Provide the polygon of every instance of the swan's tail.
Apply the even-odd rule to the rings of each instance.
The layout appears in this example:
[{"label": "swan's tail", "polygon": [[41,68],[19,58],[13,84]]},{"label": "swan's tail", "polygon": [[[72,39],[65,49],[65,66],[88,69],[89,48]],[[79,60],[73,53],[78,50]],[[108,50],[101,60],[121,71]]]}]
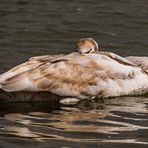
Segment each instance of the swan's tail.
[{"label": "swan's tail", "polygon": [[16,91],[14,92],[19,91],[36,91],[38,90],[33,84],[31,80],[27,77],[26,73],[21,73],[23,74],[20,74],[5,80],[2,82],[0,82],[0,89],[5,90],[3,91],[11,92]]},{"label": "swan's tail", "polygon": [[[0,89],[4,90],[9,92],[14,90],[16,85],[16,83],[21,82],[21,80],[17,81],[17,82],[14,80],[13,80],[15,77],[15,75],[10,72],[6,72],[6,73],[0,75]],[[20,86],[19,87],[20,89]]]},{"label": "swan's tail", "polygon": [[0,75],[0,89],[2,89],[9,92],[12,91],[18,91],[25,90],[28,85],[32,88],[32,85],[30,81],[27,77],[25,73],[27,73],[27,72],[36,68],[41,65],[42,65],[42,62],[34,61],[29,61],[27,62],[17,66],[10,70]]}]

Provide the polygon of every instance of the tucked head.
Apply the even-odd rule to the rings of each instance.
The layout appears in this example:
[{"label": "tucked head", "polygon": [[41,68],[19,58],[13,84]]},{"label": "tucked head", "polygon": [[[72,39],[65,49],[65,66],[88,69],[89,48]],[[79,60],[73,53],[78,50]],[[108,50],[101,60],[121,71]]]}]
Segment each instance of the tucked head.
[{"label": "tucked head", "polygon": [[98,45],[96,41],[94,39],[90,38],[83,38],[79,40],[78,41],[76,44],[76,50],[83,54],[92,53],[94,53],[98,51],[99,49],[98,50]]}]

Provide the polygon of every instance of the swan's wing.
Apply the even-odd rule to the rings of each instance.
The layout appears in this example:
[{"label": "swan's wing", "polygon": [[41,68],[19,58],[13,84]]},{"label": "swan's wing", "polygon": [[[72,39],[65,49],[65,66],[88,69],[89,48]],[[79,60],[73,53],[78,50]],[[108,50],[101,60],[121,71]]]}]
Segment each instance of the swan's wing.
[{"label": "swan's wing", "polygon": [[10,78],[12,78],[16,76],[21,74],[30,70],[32,70],[43,64],[43,62],[37,61],[28,61],[15,67],[4,73],[0,75],[0,84],[4,82],[6,80]]},{"label": "swan's wing", "polygon": [[56,61],[56,62],[64,59],[69,59],[69,58],[79,54],[78,52],[73,52],[75,53],[71,53],[67,55],[62,54],[56,55],[48,55],[38,56],[32,57],[28,60],[33,61],[44,62],[48,62],[52,63]]},{"label": "swan's wing", "polygon": [[32,70],[45,63],[46,62],[54,61],[55,60],[60,58],[64,56],[65,55],[59,54],[61,55],[48,55],[38,56],[32,57],[28,60],[30,61],[28,61],[13,68],[5,73],[0,75],[0,83],[6,80],[7,79],[11,78],[22,73],[26,72],[30,70]]},{"label": "swan's wing", "polygon": [[118,55],[111,52],[108,52],[102,51],[98,53],[105,55],[118,62],[125,65],[132,66],[136,67],[137,65],[131,61],[126,58],[124,58]]},{"label": "swan's wing", "polygon": [[71,96],[83,96],[83,95],[79,93],[83,92],[83,88],[84,89],[90,84],[94,85],[96,76],[96,71],[98,67],[96,63],[83,55],[70,55],[65,59],[60,58],[50,63],[51,62],[46,62],[35,68],[24,72],[17,75],[13,76],[8,79],[7,79],[1,83],[1,87],[3,90],[11,92],[12,91],[47,91],[58,94],[58,95]]},{"label": "swan's wing", "polygon": [[59,55],[45,55],[32,57],[28,60],[33,61],[41,61],[41,62],[45,61],[49,61],[63,56],[65,55],[61,54]]},{"label": "swan's wing", "polygon": [[125,57],[125,58],[138,66],[139,66],[145,70],[148,71],[148,57],[141,57],[131,56],[127,56],[129,57]]},{"label": "swan's wing", "polygon": [[111,58],[120,63],[125,65],[137,67],[141,67],[143,70],[144,71],[147,73],[148,71],[148,57],[140,57],[132,56],[124,57],[124,58],[116,54],[109,52],[102,51],[101,53],[100,51],[100,53],[105,55]]}]

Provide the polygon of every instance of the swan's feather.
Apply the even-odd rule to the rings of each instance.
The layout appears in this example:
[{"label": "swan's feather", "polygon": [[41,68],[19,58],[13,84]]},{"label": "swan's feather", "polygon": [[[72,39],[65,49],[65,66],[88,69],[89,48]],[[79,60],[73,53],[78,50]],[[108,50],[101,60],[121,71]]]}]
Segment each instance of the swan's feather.
[{"label": "swan's feather", "polygon": [[104,53],[96,54],[87,54],[83,55],[81,54],[76,53],[54,58],[47,61],[41,60],[32,60],[20,65],[5,73],[0,76],[0,84],[2,89],[6,91],[38,91],[47,91],[63,96],[71,96],[79,98],[98,97],[105,97],[126,95],[130,95],[146,93],[148,90],[148,75],[142,69],[121,57],[120,56],[116,57],[114,54],[108,55]]},{"label": "swan's feather", "polygon": [[138,66],[139,66],[144,69],[148,72],[148,57],[139,57],[133,56],[129,56],[124,58],[126,58],[126,59],[132,62]]},{"label": "swan's feather", "polygon": [[38,56],[32,57],[28,60],[33,61],[48,61],[61,57],[65,55],[61,54],[59,55],[48,55]]},{"label": "swan's feather", "polygon": [[136,64],[131,61],[116,54],[111,52],[101,51],[98,53],[103,54],[107,56],[120,63],[126,65],[130,66],[134,66],[134,67],[138,65]]}]

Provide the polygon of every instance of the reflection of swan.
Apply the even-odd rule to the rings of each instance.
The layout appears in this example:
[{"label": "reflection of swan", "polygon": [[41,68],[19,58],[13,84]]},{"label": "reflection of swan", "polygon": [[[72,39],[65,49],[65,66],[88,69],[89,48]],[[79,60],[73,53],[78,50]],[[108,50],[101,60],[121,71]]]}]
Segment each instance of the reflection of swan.
[{"label": "reflection of swan", "polygon": [[[28,102],[25,113],[23,109],[23,114],[17,113],[12,113],[15,111],[11,111],[11,113],[4,116],[4,121],[6,118],[6,124],[1,123],[1,131],[2,135],[7,136],[10,134],[13,136],[33,138],[33,140],[44,140],[51,139],[51,137],[55,139],[60,138],[67,138],[63,140],[66,140],[71,137],[65,137],[65,132],[77,132],[82,134],[87,132],[96,133],[117,134],[118,133],[123,134],[120,132],[124,132],[124,134],[129,134],[125,131],[130,131],[136,133],[133,131],[143,130],[142,135],[148,129],[147,124],[147,114],[148,112],[146,104],[148,99],[143,97],[118,97],[111,99],[103,99],[105,103],[99,103],[95,101],[87,101],[89,100],[81,101],[75,108],[71,107],[62,107],[62,109],[55,110],[51,113],[46,112],[48,107],[42,104],[42,108],[41,112],[37,111],[30,112],[30,105]],[[16,112],[20,111],[20,105],[23,106],[25,105],[19,103],[19,106],[16,102],[16,104],[11,104],[16,110]],[[89,140],[92,142],[92,136],[87,138],[85,133],[81,138],[81,140],[87,139],[87,144]],[[114,137],[114,141],[118,137]],[[75,139],[80,138],[76,136]],[[36,106],[36,102],[35,104],[32,106]],[[126,141],[127,138],[123,139]],[[96,139],[96,134],[94,135]]]},{"label": "reflection of swan", "polygon": [[79,98],[104,97],[110,97],[128,95],[134,95],[143,94],[148,92],[148,76],[147,72],[134,64],[123,58],[115,54],[107,52],[99,52],[97,53],[84,54],[78,53],[74,53],[66,55],[51,55],[35,57],[30,59],[29,61],[18,66],[1,75],[0,78],[0,85],[1,89],[9,92],[16,91],[46,91],[54,93],[63,96],[70,96]]}]

